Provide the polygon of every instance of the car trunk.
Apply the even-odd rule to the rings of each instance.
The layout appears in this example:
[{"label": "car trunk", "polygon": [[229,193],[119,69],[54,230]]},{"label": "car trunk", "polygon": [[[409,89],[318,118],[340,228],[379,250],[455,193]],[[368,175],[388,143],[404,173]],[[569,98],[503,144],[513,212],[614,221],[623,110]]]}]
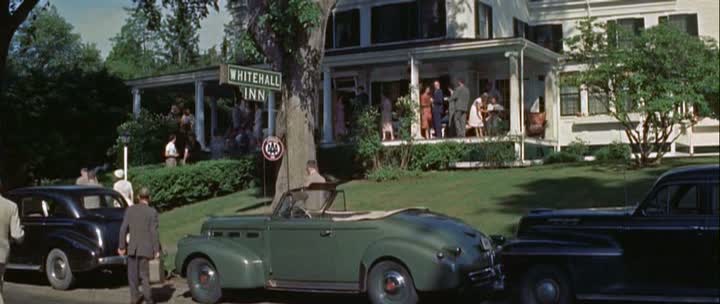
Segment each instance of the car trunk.
[{"label": "car trunk", "polygon": [[117,255],[117,250],[119,243],[119,231],[123,220],[125,209],[121,208],[101,208],[97,209],[87,210],[88,214],[94,221],[98,222],[101,231],[103,243],[103,249],[102,256],[113,256]]}]

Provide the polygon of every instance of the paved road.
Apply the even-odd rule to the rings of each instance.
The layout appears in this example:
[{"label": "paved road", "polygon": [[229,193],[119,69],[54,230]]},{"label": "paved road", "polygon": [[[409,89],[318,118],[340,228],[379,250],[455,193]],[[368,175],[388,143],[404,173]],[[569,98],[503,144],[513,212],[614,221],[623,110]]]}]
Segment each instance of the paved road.
[{"label": "paved road", "polygon": [[[78,282],[78,288],[70,291],[57,291],[48,286],[41,274],[29,273],[11,273],[6,274],[6,282],[4,287],[5,297],[5,303],[12,304],[94,304],[98,303],[109,304],[126,304],[130,302],[128,291],[123,278],[104,274],[96,274],[91,277],[80,278]],[[364,295],[322,295],[255,291],[233,292],[226,295],[225,303],[249,304],[369,304]],[[193,303],[184,280],[178,279],[166,283],[153,286],[153,294],[158,303],[187,304]],[[448,303],[446,295],[434,295],[428,299],[427,303]],[[495,301],[476,304],[508,304],[503,301]]]}]

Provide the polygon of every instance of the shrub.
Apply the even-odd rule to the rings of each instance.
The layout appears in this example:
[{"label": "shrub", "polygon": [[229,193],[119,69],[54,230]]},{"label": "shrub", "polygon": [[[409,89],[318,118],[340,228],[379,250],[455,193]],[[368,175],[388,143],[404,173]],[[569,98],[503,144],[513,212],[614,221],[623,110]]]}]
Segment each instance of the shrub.
[{"label": "shrub", "polygon": [[143,187],[148,187],[151,192],[153,205],[160,210],[166,210],[192,203],[209,198],[234,192],[245,189],[251,186],[255,175],[255,157],[236,160],[227,160],[205,161],[190,165],[169,168],[154,166],[134,168],[129,169],[129,177],[136,191]]},{"label": "shrub", "polygon": [[377,182],[381,182],[394,180],[398,180],[402,178],[409,177],[416,177],[420,175],[420,172],[415,170],[404,170],[400,168],[393,166],[386,166],[381,168],[375,169],[371,171],[367,174],[367,179],[376,181]]},{"label": "shrub", "polygon": [[579,138],[576,138],[575,140],[571,142],[568,146],[563,149],[564,152],[574,155],[581,159],[586,155],[588,154],[589,150],[589,149],[586,142]]},{"label": "shrub", "polygon": [[628,162],[631,157],[631,148],[626,144],[620,142],[614,141],[610,145],[597,150],[594,154],[596,161],[603,162],[616,162],[621,163]]},{"label": "shrub", "polygon": [[488,163],[492,167],[502,167],[508,162],[516,160],[516,154],[513,142],[487,142],[480,145],[480,149],[484,152],[483,160]]},{"label": "shrub", "polygon": [[465,144],[454,142],[444,142],[444,143],[425,145],[419,145],[414,148],[410,167],[414,170],[445,170],[449,168],[450,164],[460,161],[467,156],[470,150]]},{"label": "shrub", "polygon": [[362,163],[364,168],[377,168],[380,164],[380,153],[383,148],[380,135],[377,130],[378,122],[380,115],[376,108],[367,106],[360,109],[360,114],[357,119],[356,123],[357,129],[355,132],[355,141],[357,145],[357,156]]},{"label": "shrub", "polygon": [[558,152],[553,152],[544,158],[544,164],[563,163],[571,163],[580,161],[583,157],[576,155],[576,154],[565,151],[562,151]]},{"label": "shrub", "polygon": [[[178,124],[174,119],[166,115],[154,114],[146,111],[142,111],[138,118],[132,118],[117,127],[118,136],[127,133],[130,137],[128,148],[129,155],[128,160],[131,166],[136,166],[154,163],[158,163],[163,161],[163,154],[165,145],[170,135],[178,132]],[[122,157],[123,145],[118,137],[115,143],[108,151],[108,156],[116,155],[118,160],[117,165],[122,164]]]}]

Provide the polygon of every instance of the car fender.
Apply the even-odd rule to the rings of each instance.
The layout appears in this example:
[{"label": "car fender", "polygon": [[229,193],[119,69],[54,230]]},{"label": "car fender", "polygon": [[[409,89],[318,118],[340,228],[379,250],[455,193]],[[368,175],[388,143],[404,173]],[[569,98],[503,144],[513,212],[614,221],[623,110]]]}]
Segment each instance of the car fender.
[{"label": "car fender", "polygon": [[97,259],[101,251],[100,247],[95,241],[80,233],[71,229],[61,229],[53,232],[47,236],[47,244],[46,251],[43,255],[42,267],[44,268],[46,255],[53,249],[60,249],[66,254],[73,272],[82,272],[94,269],[97,265]]},{"label": "car fender", "polygon": [[402,264],[406,267],[413,279],[416,289],[420,291],[428,291],[452,289],[457,287],[461,284],[457,269],[451,264],[445,261],[438,260],[436,256],[438,250],[426,244],[397,238],[389,238],[380,240],[370,245],[363,254],[362,261],[362,268],[364,271],[361,278],[361,287],[365,291],[365,280],[373,265],[384,260],[393,260]]},{"label": "car fender", "polygon": [[577,233],[563,235],[555,234],[551,237],[546,238],[539,236],[523,238],[512,240],[503,245],[499,255],[508,286],[516,285],[524,273],[531,267],[537,265],[554,265],[559,267],[569,274],[572,281],[583,282],[588,277],[592,277],[597,273],[621,273],[623,251],[616,241],[611,236]]},{"label": "car fender", "polygon": [[186,267],[193,258],[198,257],[204,257],[210,260],[215,266],[216,270],[220,276],[221,286],[224,288],[236,288],[241,289],[260,288],[265,286],[266,276],[265,263],[258,255],[248,248],[237,242],[230,240],[205,237],[187,237],[178,243],[178,250],[176,256],[176,272],[180,273],[182,276],[186,276]]}]

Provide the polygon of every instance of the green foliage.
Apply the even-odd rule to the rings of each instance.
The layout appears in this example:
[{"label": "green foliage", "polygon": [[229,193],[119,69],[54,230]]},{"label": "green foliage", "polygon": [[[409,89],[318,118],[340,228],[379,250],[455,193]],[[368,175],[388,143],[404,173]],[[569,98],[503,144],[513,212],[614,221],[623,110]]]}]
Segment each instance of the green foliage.
[{"label": "green foliage", "polygon": [[37,10],[34,18],[22,25],[14,37],[10,51],[10,64],[15,72],[21,75],[26,75],[33,71],[41,71],[46,74],[56,75],[77,69],[87,72],[99,71],[102,65],[102,61],[99,50],[92,44],[83,43],[79,34],[73,32],[73,26],[62,17],[54,6],[50,5],[49,7]]},{"label": "green foliage", "polygon": [[374,107],[365,106],[360,110],[357,118],[355,140],[357,147],[357,153],[358,157],[363,164],[363,168],[370,169],[378,168],[380,165],[380,155],[379,155],[383,148],[380,135],[377,130],[378,124],[378,120],[380,116],[379,112]]},{"label": "green foliage", "polygon": [[283,46],[283,50],[291,55],[306,38],[308,31],[319,26],[322,19],[322,13],[317,3],[311,0],[289,0],[287,1],[269,1],[266,13],[260,16],[258,22],[269,26],[277,36],[278,42]]},{"label": "green foliage", "polygon": [[145,15],[136,11],[128,10],[129,15],[119,33],[112,38],[112,48],[106,60],[106,65],[109,70],[123,79],[130,79],[148,76],[161,69],[161,57],[162,47],[160,43],[160,38],[158,33],[147,28],[148,19]]},{"label": "green foliage", "polygon": [[427,145],[419,145],[414,148],[411,166],[412,170],[447,170],[451,164],[462,160],[471,152],[468,146],[462,143],[452,142],[444,142],[442,143]]},{"label": "green foliage", "polygon": [[132,182],[135,189],[146,187],[151,191],[153,204],[160,210],[167,210],[196,202],[201,200],[242,190],[252,186],[255,174],[255,157],[236,160],[203,161],[190,165],[169,168],[156,166],[133,168],[129,169],[129,178]]},{"label": "green foliage", "polygon": [[158,114],[154,114],[143,110],[138,118],[131,118],[117,127],[117,137],[114,144],[108,151],[108,155],[112,156],[115,155],[121,162],[122,158],[123,146],[119,136],[126,134],[130,136],[130,141],[128,147],[128,162],[133,166],[157,163],[162,162],[164,148],[170,135],[178,132],[178,122],[168,115]]},{"label": "green foliage", "polygon": [[563,152],[564,151],[572,155],[574,155],[581,159],[586,155],[588,154],[589,150],[589,149],[586,142],[579,138],[577,138],[571,142],[567,147],[563,148]]},{"label": "green foliage", "polygon": [[[682,123],[693,124],[696,119],[694,112],[681,110],[692,105],[700,116],[718,116],[713,110],[720,101],[720,57],[717,42],[711,39],[693,37],[668,24],[662,24],[642,31],[638,34],[625,31],[616,26],[597,22],[593,19],[585,19],[578,24],[580,34],[567,39],[569,63],[586,65],[588,67],[568,76],[566,81],[577,86],[585,85],[592,96],[605,101],[610,115],[617,119],[625,130],[631,143],[639,153],[635,163],[640,166],[657,162],[662,158],[670,143],[675,140],[673,128]],[[651,153],[657,153],[657,157],[651,157]]]},{"label": "green foliage", "polygon": [[367,179],[376,181],[377,182],[382,182],[394,180],[398,180],[403,178],[412,177],[416,177],[420,175],[420,172],[416,170],[408,170],[393,166],[383,166],[383,167],[375,169],[371,171],[367,174]]},{"label": "green foliage", "polygon": [[571,163],[578,162],[582,160],[577,154],[571,153],[563,150],[559,152],[553,152],[548,155],[544,158],[544,164],[565,163]]},{"label": "green foliage", "polygon": [[615,141],[609,145],[597,150],[594,154],[595,160],[599,162],[606,162],[627,163],[631,158],[631,148],[626,144],[619,142]]},{"label": "green foliage", "polygon": [[495,142],[491,141],[480,144],[479,148],[483,156],[482,160],[492,167],[501,167],[506,166],[507,163],[516,160],[516,153],[514,149],[514,144],[511,142],[507,142],[499,141]]}]

